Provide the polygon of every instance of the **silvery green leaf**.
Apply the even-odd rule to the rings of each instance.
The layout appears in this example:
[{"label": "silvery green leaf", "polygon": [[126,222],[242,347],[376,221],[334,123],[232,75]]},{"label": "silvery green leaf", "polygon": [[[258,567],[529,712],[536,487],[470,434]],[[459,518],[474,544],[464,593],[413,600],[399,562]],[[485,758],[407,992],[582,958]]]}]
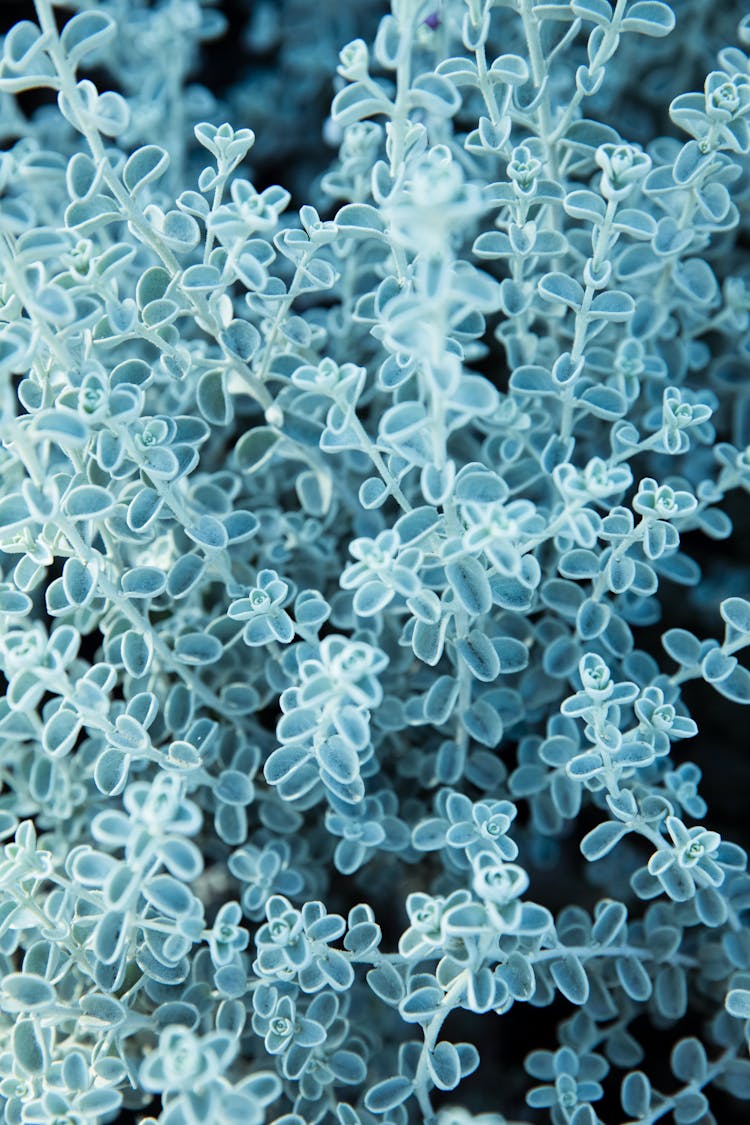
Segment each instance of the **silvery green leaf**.
[{"label": "silvery green leaf", "polygon": [[551,273],[545,275],[540,281],[538,287],[540,293],[547,301],[563,303],[574,311],[580,309],[583,299],[583,290],[580,283],[562,273]]},{"label": "silvery green leaf", "polygon": [[553,961],[550,968],[555,983],[565,997],[572,1003],[578,1005],[585,1004],[589,994],[589,982],[581,961],[573,955],[568,954],[561,959]]},{"label": "silvery green leaf", "polygon": [[628,11],[626,17],[622,23],[622,30],[634,32],[653,37],[662,37],[668,35],[673,29],[675,25],[675,16],[669,5],[659,0],[638,0]]},{"label": "silvery green leaf", "polygon": [[191,665],[200,665],[214,663],[221,658],[223,649],[220,641],[215,637],[206,633],[193,632],[181,635],[175,642],[174,653],[180,662]]},{"label": "silvery green leaf", "polygon": [[123,181],[130,192],[134,194],[148,184],[154,182],[163,175],[169,164],[169,155],[166,150],[157,145],[145,145],[135,151],[128,159],[123,170]]},{"label": "silvery green leaf", "polygon": [[122,637],[122,660],[129,675],[138,678],[146,674],[150,667],[153,656],[153,643],[149,635],[130,629]]},{"label": "silvery green leaf", "polygon": [[84,563],[80,559],[73,557],[65,561],[62,577],[63,586],[68,602],[75,606],[84,606],[89,602],[96,592],[97,568],[92,562]]},{"label": "silvery green leaf", "polygon": [[589,862],[593,862],[609,853],[626,833],[626,828],[622,825],[607,820],[590,831],[582,840],[580,845],[582,853]]},{"label": "silvery green leaf", "polygon": [[39,1075],[43,1073],[47,1064],[47,1052],[40,1032],[35,1021],[28,1019],[22,1019],[15,1022],[12,1032],[12,1044],[15,1061],[22,1073],[30,1076]]},{"label": "silvery green leaf", "polygon": [[428,1069],[437,1088],[443,1090],[454,1089],[461,1080],[461,1068],[460,1059],[456,1048],[453,1044],[446,1041],[441,1041],[436,1044],[434,1048],[428,1055]]},{"label": "silvery green leaf", "polygon": [[727,626],[727,633],[732,632],[731,640],[746,636],[750,637],[750,600],[738,597],[730,597],[721,602],[719,607],[720,613]]},{"label": "silvery green leaf", "polygon": [[77,14],[65,24],[60,36],[60,44],[71,66],[75,67],[85,56],[111,41],[115,36],[117,28],[115,23],[107,13],[95,11],[84,11]]},{"label": "silvery green leaf", "polygon": [[121,587],[124,593],[133,598],[145,598],[156,597],[164,591],[167,585],[167,580],[165,574],[160,568],[153,566],[138,566],[124,572],[121,578]]},{"label": "silvery green leaf", "polygon": [[369,1089],[365,1097],[365,1105],[372,1113],[383,1114],[395,1109],[410,1097],[413,1091],[413,1084],[405,1078],[399,1076],[383,1080]]},{"label": "silvery green leaf", "polygon": [[21,1013],[30,1009],[42,1007],[55,1002],[55,990],[44,978],[29,972],[10,973],[5,976],[0,987],[3,995],[3,1007],[7,1010]]},{"label": "silvery green leaf", "polygon": [[87,484],[89,485],[78,485],[69,492],[64,499],[64,505],[69,515],[75,520],[99,518],[113,509],[114,505],[114,499],[103,487]]}]

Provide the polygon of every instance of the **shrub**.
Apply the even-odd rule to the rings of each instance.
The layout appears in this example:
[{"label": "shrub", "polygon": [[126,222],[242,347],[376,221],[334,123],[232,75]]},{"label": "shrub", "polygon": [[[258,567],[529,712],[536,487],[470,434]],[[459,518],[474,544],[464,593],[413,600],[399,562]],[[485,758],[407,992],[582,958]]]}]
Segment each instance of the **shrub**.
[{"label": "shrub", "polygon": [[[564,1125],[617,1121],[711,1125],[710,1095],[750,1098],[750,887],[745,850],[715,831],[684,741],[696,735],[682,686],[704,680],[733,709],[750,702],[748,570],[725,505],[750,487],[749,311],[747,240],[750,70],[730,13],[694,0],[422,0],[305,6],[294,0],[254,5],[245,43],[257,69],[235,84],[221,69],[228,22],[211,0],[35,2],[35,18],[16,22],[1,41],[0,364],[3,445],[0,454],[0,664],[7,688],[0,710],[0,833],[0,1098],[6,1123],[107,1123],[129,1109],[159,1123],[401,1125],[414,1120],[500,1124],[507,1112]],[[478,1074],[477,1045],[523,1005],[537,1048],[524,1061],[503,1041],[504,1088]],[[729,543],[701,587],[705,539]],[[732,749],[719,749],[725,785],[733,786]]]}]

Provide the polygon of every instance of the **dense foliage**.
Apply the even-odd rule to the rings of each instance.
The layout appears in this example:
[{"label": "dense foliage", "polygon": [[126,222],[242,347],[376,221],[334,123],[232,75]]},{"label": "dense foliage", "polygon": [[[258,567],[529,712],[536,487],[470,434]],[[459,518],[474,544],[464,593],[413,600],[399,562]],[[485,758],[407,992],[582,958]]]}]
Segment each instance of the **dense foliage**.
[{"label": "dense foliage", "polygon": [[163,1125],[382,1125],[525,1122],[726,1124],[750,1095],[750,881],[742,834],[722,840],[698,785],[713,758],[732,793],[738,745],[689,747],[699,730],[684,697],[706,683],[739,726],[750,695],[749,563],[730,514],[750,490],[750,275],[747,255],[750,146],[750,19],[699,0],[408,0],[214,3],[210,0],[41,0],[3,36],[0,63],[0,610],[0,1105],[6,1125],[96,1125],[128,1117]]}]

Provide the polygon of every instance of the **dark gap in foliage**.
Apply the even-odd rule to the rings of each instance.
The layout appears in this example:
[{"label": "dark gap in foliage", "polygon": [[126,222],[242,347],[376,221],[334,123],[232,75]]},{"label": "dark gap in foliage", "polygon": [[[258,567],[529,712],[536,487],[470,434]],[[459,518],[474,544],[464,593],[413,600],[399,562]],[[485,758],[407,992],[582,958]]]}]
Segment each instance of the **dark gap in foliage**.
[{"label": "dark gap in foliage", "polygon": [[[194,81],[204,85],[220,98],[234,99],[237,106],[231,122],[235,128],[249,126],[256,132],[256,143],[248,158],[253,170],[253,182],[258,191],[279,183],[292,192],[292,209],[309,201],[310,184],[327,169],[334,151],[324,139],[323,130],[334,91],[335,53],[331,56],[329,69],[315,78],[302,53],[289,52],[290,29],[303,16],[300,32],[307,43],[313,38],[320,48],[335,42],[342,46],[355,36],[370,37],[376,28],[376,16],[387,10],[384,4],[363,3],[310,12],[304,6],[285,0],[267,9],[277,12],[278,30],[262,30],[266,9],[241,0],[223,0],[220,9],[229,22],[223,37],[202,44],[200,60],[190,77]],[[268,84],[270,101],[283,96],[287,114],[307,123],[302,137],[295,126],[287,137],[278,129],[272,133],[264,116],[251,118],[242,112],[243,89],[249,75],[253,83]],[[275,83],[280,77],[283,81],[278,91]]]},{"label": "dark gap in foliage", "polygon": [[480,1053],[480,1065],[473,1075],[464,1080],[457,1092],[434,1092],[433,1099],[436,1108],[460,1104],[474,1114],[498,1112],[500,1107],[509,1121],[520,1120],[541,1124],[545,1119],[541,1112],[530,1109],[525,1103],[525,1092],[537,1082],[526,1075],[517,1063],[535,1049],[556,1050],[554,1030],[559,1022],[572,1014],[571,1005],[560,999],[542,1010],[525,1003],[516,1003],[500,1017],[491,1012],[482,1016],[462,1010],[453,1011],[444,1024],[440,1037],[451,1042],[470,1042],[476,1045]]},{"label": "dark gap in foliage", "polygon": [[34,5],[30,0],[5,0],[0,6],[0,35],[4,35],[17,23],[23,20],[37,21]]},{"label": "dark gap in foliage", "polygon": [[79,651],[79,658],[85,660],[87,664],[95,664],[101,657],[102,646],[104,642],[104,637],[98,628],[81,635],[82,639]]}]

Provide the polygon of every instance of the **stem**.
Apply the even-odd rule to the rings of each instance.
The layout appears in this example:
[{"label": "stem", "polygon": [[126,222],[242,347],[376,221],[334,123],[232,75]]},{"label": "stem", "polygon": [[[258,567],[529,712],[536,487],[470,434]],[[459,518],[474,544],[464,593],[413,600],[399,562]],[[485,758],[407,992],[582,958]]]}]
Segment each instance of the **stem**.
[{"label": "stem", "polygon": [[[520,13],[525,34],[534,85],[539,92],[547,80],[547,69],[541,44],[539,22],[533,8],[533,0],[521,0]],[[544,146],[551,177],[555,180],[559,181],[559,171],[556,148],[557,137],[552,129],[549,99],[546,86],[536,111],[538,123],[538,134]]]},{"label": "stem", "polygon": [[[101,168],[103,180],[126,216],[132,230],[140,239],[162,262],[175,279],[182,274],[182,265],[169,247],[163,245],[141,213],[134,205],[130,195],[113,171],[98,131],[85,125],[75,73],[62,50],[56,25],[49,0],[33,0],[41,28],[49,39],[48,50],[60,77],[61,88],[74,112],[77,127],[85,139],[97,164]],[[267,389],[246,364],[234,357],[227,356],[231,366],[239,374],[258,403],[266,410],[272,405],[273,401]],[[223,328],[205,302],[189,292],[182,291],[184,296],[218,343]]]},{"label": "stem", "polygon": [[403,160],[406,129],[408,122],[406,106],[409,91],[411,67],[411,51],[413,35],[413,21],[411,11],[400,28],[401,33],[396,64],[396,97],[393,105],[390,168],[391,178],[395,180],[400,170]]},{"label": "stem", "polygon": [[[611,23],[607,27],[589,68],[593,73],[612,55],[611,47],[615,36],[619,36],[618,28],[625,11],[627,0],[617,0]],[[550,139],[554,144],[563,136],[572,120],[576,110],[585,96],[581,88],[576,88],[572,98],[555,127]]]},{"label": "stem", "polygon": [[370,458],[391,494],[405,513],[412,511],[412,506],[401,489],[398,483],[391,473],[378,449],[356,414],[352,411],[350,422],[362,444],[364,450]]},{"label": "stem", "polygon": [[459,974],[445,994],[440,1007],[424,1029],[424,1043],[415,1078],[415,1092],[426,1123],[434,1121],[434,1113],[428,1089],[428,1056],[434,1049],[443,1025],[451,1011],[460,1005],[469,975],[469,970],[465,969]]}]

